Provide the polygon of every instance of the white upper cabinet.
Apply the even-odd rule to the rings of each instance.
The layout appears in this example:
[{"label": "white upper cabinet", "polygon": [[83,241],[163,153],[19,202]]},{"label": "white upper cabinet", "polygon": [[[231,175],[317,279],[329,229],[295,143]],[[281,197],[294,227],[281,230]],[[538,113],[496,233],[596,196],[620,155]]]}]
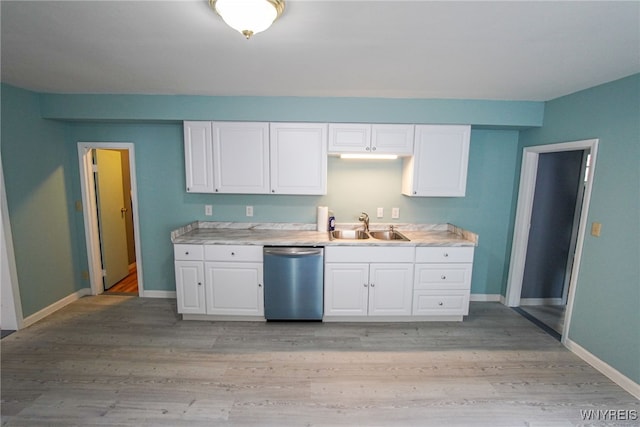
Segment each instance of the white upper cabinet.
[{"label": "white upper cabinet", "polygon": [[402,194],[417,197],[465,197],[466,187],[470,137],[470,125],[415,125],[414,156],[404,159],[402,183]]},{"label": "white upper cabinet", "polygon": [[295,194],[318,195],[326,194],[327,190],[327,125],[320,123],[270,123],[270,160],[271,194]]},{"label": "white upper cabinet", "polygon": [[413,154],[414,129],[414,125],[400,124],[363,124],[345,123],[343,124],[333,123],[329,125],[329,154],[354,153],[365,154],[369,153],[374,154],[396,154],[400,156],[409,156]]},{"label": "white upper cabinet", "polygon": [[213,167],[211,122],[207,121],[186,121],[184,124],[184,140],[186,183],[186,188],[187,192],[200,193],[210,193],[214,191]]},{"label": "white upper cabinet", "polygon": [[231,193],[260,194],[269,192],[269,123],[259,122],[212,122],[214,193]]}]

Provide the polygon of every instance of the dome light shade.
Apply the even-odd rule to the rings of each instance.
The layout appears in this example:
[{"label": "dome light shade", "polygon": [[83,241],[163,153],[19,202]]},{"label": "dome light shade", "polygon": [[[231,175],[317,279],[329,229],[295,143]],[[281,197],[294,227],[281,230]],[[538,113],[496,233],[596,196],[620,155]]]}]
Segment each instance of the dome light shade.
[{"label": "dome light shade", "polygon": [[253,35],[268,29],[271,25],[282,13],[284,9],[284,0],[209,0],[210,6],[220,15],[227,25],[243,34],[248,39]]}]

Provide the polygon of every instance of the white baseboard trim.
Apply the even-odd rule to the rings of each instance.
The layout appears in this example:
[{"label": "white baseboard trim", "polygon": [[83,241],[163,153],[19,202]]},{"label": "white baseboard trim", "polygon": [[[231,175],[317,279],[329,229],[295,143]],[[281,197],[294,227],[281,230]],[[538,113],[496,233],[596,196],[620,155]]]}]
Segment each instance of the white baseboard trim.
[{"label": "white baseboard trim", "polygon": [[44,308],[41,310],[23,319],[23,327],[27,327],[48,316],[56,311],[77,300],[83,297],[91,294],[91,288],[83,288]]},{"label": "white baseboard trim", "polygon": [[147,298],[159,298],[176,299],[176,291],[157,291],[145,290],[141,296]]},{"label": "white baseboard trim", "polygon": [[640,400],[640,385],[629,378],[605,362],[598,358],[578,344],[567,338],[564,342],[564,345],[572,352],[617,384],[636,398]]},{"label": "white baseboard trim", "polygon": [[499,294],[471,294],[470,297],[470,301],[487,302],[499,302],[501,301],[501,297],[504,298]]},{"label": "white baseboard trim", "polygon": [[520,306],[532,306],[553,305],[562,305],[562,298],[520,298]]}]

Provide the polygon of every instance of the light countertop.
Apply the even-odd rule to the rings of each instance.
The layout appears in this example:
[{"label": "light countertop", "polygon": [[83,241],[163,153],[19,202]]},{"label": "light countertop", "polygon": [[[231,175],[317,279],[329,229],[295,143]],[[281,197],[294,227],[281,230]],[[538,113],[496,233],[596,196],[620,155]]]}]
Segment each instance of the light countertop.
[{"label": "light countertop", "polygon": [[[361,240],[341,239],[330,240],[328,231],[316,231],[316,224],[276,223],[245,223],[223,222],[206,222],[196,221],[171,232],[171,241],[175,244],[201,244],[283,246],[478,246],[478,235],[450,224],[393,224],[394,228],[408,238],[409,241],[366,239]],[[362,228],[362,224],[337,224],[335,229],[353,229]],[[370,230],[388,230],[390,224],[372,224]]]}]

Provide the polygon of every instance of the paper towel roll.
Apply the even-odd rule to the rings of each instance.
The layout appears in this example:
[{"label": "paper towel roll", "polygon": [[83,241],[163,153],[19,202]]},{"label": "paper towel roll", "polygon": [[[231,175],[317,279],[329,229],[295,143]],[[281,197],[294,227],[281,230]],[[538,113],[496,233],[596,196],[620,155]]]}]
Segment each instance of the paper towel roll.
[{"label": "paper towel roll", "polygon": [[318,206],[317,209],[317,231],[327,231],[328,227],[328,207],[326,206]]}]

